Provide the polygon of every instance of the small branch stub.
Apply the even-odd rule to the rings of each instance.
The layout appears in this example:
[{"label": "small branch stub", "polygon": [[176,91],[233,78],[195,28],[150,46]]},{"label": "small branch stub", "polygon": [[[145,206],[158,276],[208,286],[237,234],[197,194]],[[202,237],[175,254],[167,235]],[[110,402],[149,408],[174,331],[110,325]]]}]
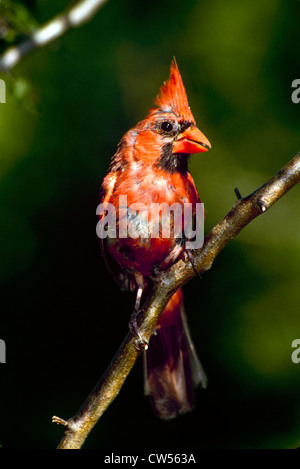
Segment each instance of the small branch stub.
[{"label": "small branch stub", "polygon": [[235,193],[238,200],[241,200],[242,198],[242,196],[238,188],[236,187],[234,190]]},{"label": "small branch stub", "polygon": [[262,213],[266,211],[268,207],[265,205],[264,201],[259,201],[257,204],[257,205]]},{"label": "small branch stub", "polygon": [[69,428],[69,425],[67,421],[57,416],[53,416],[52,419],[52,423],[57,423],[55,424],[61,425],[65,427]]}]

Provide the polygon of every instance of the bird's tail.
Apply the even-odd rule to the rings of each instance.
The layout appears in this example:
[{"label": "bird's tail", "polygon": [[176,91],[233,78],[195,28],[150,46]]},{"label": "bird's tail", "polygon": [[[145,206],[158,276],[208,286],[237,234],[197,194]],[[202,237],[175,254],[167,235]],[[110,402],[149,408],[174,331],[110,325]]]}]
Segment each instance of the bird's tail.
[{"label": "bird's tail", "polygon": [[194,402],[194,387],[200,385],[204,388],[206,387],[207,379],[204,371],[196,354],[190,335],[185,314],[184,307],[182,290],[180,288],[172,297],[167,305],[158,322],[155,333],[151,337],[148,350],[144,353],[145,387],[145,394],[149,395],[154,410],[158,417],[165,420],[171,419],[192,409]]}]

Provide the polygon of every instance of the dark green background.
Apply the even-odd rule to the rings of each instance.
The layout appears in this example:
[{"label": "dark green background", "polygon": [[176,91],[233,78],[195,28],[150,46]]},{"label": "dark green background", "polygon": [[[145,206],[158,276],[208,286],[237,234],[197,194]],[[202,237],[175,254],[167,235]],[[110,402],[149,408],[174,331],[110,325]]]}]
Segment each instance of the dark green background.
[{"label": "dark green background", "polygon": [[[71,31],[46,49],[34,52],[8,75],[1,74],[7,85],[7,103],[0,106],[0,338],[6,341],[8,363],[0,365],[0,444],[9,448],[55,448],[64,432],[50,422],[53,413],[67,419],[74,414],[105,369],[126,333],[134,297],[120,292],[104,265],[95,231],[99,188],[117,144],[124,133],[144,116],[168,74],[172,56],[176,57],[188,94],[190,105],[199,126],[212,143],[211,152],[192,157],[191,171],[206,209],[206,232],[230,210],[235,201],[234,187],[246,196],[262,184],[299,151],[300,106],[291,101],[291,82],[300,76],[300,3],[295,0],[255,0],[251,2],[190,0],[172,1],[110,0],[88,24]],[[291,342],[300,336],[300,186],[294,188],[268,212],[252,223],[224,249],[202,281],[195,279],[184,288],[186,308],[195,344],[209,379],[207,391],[198,391],[195,412],[168,423],[156,420],[143,394],[142,359],[137,363],[118,396],[91,433],[84,447],[120,451],[130,448],[182,451],[205,448],[287,448],[300,446],[300,366],[291,362]],[[36,22],[43,23],[62,10],[69,2],[53,1],[26,2]],[[25,34],[20,25],[15,25],[16,36],[0,42],[3,51],[10,41],[20,41]]]}]

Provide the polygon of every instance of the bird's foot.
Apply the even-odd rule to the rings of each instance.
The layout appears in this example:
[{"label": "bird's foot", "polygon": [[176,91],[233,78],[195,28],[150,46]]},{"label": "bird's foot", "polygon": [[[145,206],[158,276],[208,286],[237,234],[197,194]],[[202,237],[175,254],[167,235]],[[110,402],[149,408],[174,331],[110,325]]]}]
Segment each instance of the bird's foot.
[{"label": "bird's foot", "polygon": [[142,332],[139,328],[137,321],[137,317],[139,313],[143,311],[144,310],[139,309],[135,309],[133,313],[132,314],[129,324],[129,329],[132,335],[132,336],[136,338],[136,342],[134,343],[134,347],[139,351],[147,350],[148,348],[148,340],[145,339]]}]

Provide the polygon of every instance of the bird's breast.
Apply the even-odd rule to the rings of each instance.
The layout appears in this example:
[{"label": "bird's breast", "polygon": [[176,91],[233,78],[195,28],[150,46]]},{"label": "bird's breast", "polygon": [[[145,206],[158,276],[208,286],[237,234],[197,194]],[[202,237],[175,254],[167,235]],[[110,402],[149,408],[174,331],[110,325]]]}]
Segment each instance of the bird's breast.
[{"label": "bird's breast", "polygon": [[137,271],[146,276],[150,275],[154,267],[163,262],[173,249],[183,245],[184,230],[185,224],[184,218],[185,212],[185,205],[188,204],[193,207],[200,200],[189,172],[186,178],[179,174],[166,174],[160,170],[152,171],[148,169],[142,170],[136,170],[127,175],[123,173],[110,199],[110,203],[115,207],[116,236],[111,238],[107,239],[107,247],[118,264],[125,270]]}]

